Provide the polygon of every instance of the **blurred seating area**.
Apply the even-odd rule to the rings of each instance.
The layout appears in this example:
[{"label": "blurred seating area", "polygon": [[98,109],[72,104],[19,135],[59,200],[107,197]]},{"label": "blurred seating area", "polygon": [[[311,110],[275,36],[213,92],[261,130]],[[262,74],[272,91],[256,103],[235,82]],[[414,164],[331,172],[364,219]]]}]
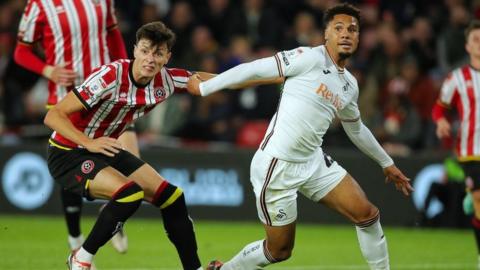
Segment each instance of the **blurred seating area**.
[{"label": "blurred seating area", "polygon": [[[348,69],[357,77],[360,89],[359,104],[363,120],[389,152],[395,155],[407,156],[418,151],[452,147],[450,141],[439,142],[435,136],[435,127],[429,116],[443,80],[450,70],[467,62],[463,31],[470,19],[480,16],[480,1],[444,0],[437,1],[421,0],[384,1],[379,0],[349,1],[360,8],[362,13],[361,35],[359,49],[349,63]],[[317,46],[323,43],[322,16],[326,9],[341,1],[327,0],[192,0],[188,1],[160,0],[115,1],[120,26],[128,51],[132,53],[136,29],[142,24],[156,20],[164,21],[178,36],[169,66],[215,73],[224,71],[238,64],[258,58],[269,56],[280,50],[288,50],[300,46]],[[270,118],[275,113],[281,89],[281,85],[267,85],[251,89],[223,91],[202,98],[183,93],[174,96],[137,124],[141,145],[196,146],[234,146],[255,148],[262,139]],[[26,141],[44,142],[50,131],[41,123],[45,112],[46,87],[45,80],[17,66],[12,60],[18,25],[26,0],[0,1],[0,144],[14,144]],[[354,147],[345,135],[339,123],[334,123],[325,138],[325,146]]]}]

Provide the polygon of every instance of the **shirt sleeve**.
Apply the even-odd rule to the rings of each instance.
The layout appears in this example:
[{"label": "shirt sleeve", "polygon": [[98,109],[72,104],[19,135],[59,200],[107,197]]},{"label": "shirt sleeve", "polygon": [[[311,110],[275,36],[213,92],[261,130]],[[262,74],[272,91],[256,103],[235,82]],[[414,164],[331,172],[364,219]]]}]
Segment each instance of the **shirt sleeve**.
[{"label": "shirt sleeve", "polygon": [[106,65],[101,67],[95,71],[86,79],[84,83],[72,90],[82,103],[87,109],[91,109],[95,105],[103,98],[109,94],[115,91],[119,86],[116,82],[116,68],[112,65]]},{"label": "shirt sleeve", "polygon": [[455,81],[454,73],[450,73],[447,77],[443,83],[440,91],[439,100],[442,103],[448,106],[452,105],[451,104],[457,91],[456,79]]},{"label": "shirt sleeve", "polygon": [[187,83],[189,78],[192,74],[191,72],[183,69],[172,68],[168,68],[167,71],[171,78],[173,82],[174,88],[174,92],[183,92],[187,90]]},{"label": "shirt sleeve", "polygon": [[117,25],[117,21],[115,13],[114,0],[107,0],[107,14],[106,23],[107,29],[109,29],[114,27]]},{"label": "shirt sleeve", "polygon": [[46,23],[45,15],[38,2],[33,0],[29,0],[26,6],[19,25],[18,35],[17,36],[19,41],[26,43],[33,43],[38,40],[42,38],[42,34]]},{"label": "shirt sleeve", "polygon": [[359,92],[357,84],[355,84],[355,93],[352,99],[343,109],[339,110],[337,114],[338,114],[339,119],[343,122],[352,122],[356,121],[360,119],[360,113],[358,105],[358,98]]},{"label": "shirt sleeve", "polygon": [[276,61],[278,70],[278,77],[289,77],[298,75],[302,73],[311,69],[316,62],[317,57],[312,55],[313,52],[311,48],[305,47],[299,47],[292,50],[278,52],[274,57]]}]

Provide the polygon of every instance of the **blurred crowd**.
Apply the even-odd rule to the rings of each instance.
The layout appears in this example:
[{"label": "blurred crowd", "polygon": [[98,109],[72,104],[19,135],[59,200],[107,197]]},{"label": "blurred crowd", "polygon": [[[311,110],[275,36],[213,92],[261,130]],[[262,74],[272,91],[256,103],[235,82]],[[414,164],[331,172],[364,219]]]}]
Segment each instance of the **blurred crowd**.
[{"label": "blurred crowd", "polygon": [[[407,155],[414,151],[452,146],[447,142],[438,142],[435,137],[435,128],[430,115],[443,80],[448,72],[468,61],[464,46],[464,29],[472,18],[480,16],[480,1],[445,0],[441,1],[427,0],[359,0],[350,2],[360,8],[362,13],[361,35],[359,49],[349,63],[348,69],[356,76],[360,87],[359,104],[363,120],[389,152],[398,155]],[[131,53],[135,39],[135,30],[142,24],[156,20],[164,21],[178,36],[169,66],[216,73],[224,71],[238,64],[300,46],[317,46],[323,43],[322,16],[326,9],[341,1],[327,0],[237,0],[158,0],[126,1],[116,0],[115,5],[117,10],[119,23],[127,48]],[[201,98],[183,94],[175,95],[136,126],[143,144],[178,142],[183,145],[193,143],[219,142],[254,148],[260,141],[271,117],[275,112],[281,89],[281,85],[268,85],[241,91],[223,91]],[[45,81],[15,65],[12,58],[18,25],[26,0],[3,0],[0,5],[0,120],[1,143],[15,143],[23,140],[48,136],[48,130],[42,126],[46,93]],[[338,122],[334,124],[324,140],[328,146],[352,147]]]}]

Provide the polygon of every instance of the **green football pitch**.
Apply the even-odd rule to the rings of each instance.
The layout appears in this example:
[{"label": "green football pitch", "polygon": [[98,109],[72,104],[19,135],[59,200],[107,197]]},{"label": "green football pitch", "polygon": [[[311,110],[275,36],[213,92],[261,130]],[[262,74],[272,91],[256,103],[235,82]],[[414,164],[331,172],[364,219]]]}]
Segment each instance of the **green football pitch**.
[{"label": "green football pitch", "polygon": [[[21,269],[66,269],[65,262],[67,255],[66,230],[62,217],[30,216],[8,216],[0,215],[0,270]],[[470,230],[443,230],[384,227],[388,242],[392,269],[475,269],[477,258],[473,235]],[[352,226],[300,224],[297,230],[296,246],[292,258],[288,261],[266,268],[281,270],[309,270],[368,269],[362,257],[357,243],[355,230]],[[175,250],[166,237],[160,220],[132,218],[125,226],[129,239],[129,251],[125,254],[117,254],[109,244],[100,250],[95,259],[98,270],[163,270],[172,270],[181,269]],[[209,221],[196,221],[195,225],[199,247],[199,253],[204,264],[214,258],[225,260],[233,256],[246,244],[263,237],[263,230],[260,223],[221,222]],[[85,233],[92,226],[93,218],[85,218],[82,227]]]}]

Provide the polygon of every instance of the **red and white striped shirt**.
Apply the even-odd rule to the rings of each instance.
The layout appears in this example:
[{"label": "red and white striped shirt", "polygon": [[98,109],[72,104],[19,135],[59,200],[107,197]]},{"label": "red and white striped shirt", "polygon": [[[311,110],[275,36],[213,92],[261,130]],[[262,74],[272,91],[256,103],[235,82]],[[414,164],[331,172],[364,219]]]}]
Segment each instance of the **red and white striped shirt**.
[{"label": "red and white striped shirt", "polygon": [[[168,98],[176,91],[185,91],[190,72],[182,69],[164,68],[145,86],[138,85],[133,79],[132,71],[133,61],[124,59],[102,66],[88,77],[83,84],[73,90],[86,109],[76,112],[69,116],[70,120],[75,127],[90,138],[95,138],[106,136],[114,138],[118,138],[129,124],[151,111],[154,107]],[[52,133],[51,140],[59,145],[73,148],[79,146],[56,132]]]},{"label": "red and white striped shirt", "polygon": [[448,108],[452,107],[456,109],[459,115],[460,121],[460,126],[456,142],[456,152],[460,161],[475,160],[480,159],[480,71],[476,70],[470,66],[466,65],[451,72],[443,83],[440,94],[439,101],[435,106],[433,113],[433,117],[436,122],[440,117],[445,117],[443,108]]},{"label": "red and white striped shirt", "polygon": [[[41,41],[45,52],[46,63],[53,66],[63,64],[72,69],[79,75],[74,84],[78,85],[84,81],[94,68],[110,62],[107,44],[107,29],[116,25],[116,19],[114,13],[113,0],[29,0],[24,12],[20,23],[18,37],[20,42],[29,43]],[[54,105],[67,94],[68,89],[62,86],[58,86],[49,80],[48,90],[49,89],[48,105]]]}]

